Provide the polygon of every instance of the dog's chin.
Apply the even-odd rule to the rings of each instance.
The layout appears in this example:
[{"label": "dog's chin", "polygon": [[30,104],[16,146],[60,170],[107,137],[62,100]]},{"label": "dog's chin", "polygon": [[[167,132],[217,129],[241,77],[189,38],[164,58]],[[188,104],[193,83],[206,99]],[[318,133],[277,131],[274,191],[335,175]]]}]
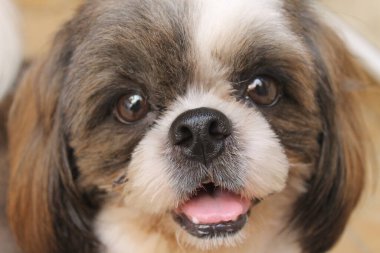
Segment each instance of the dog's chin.
[{"label": "dog's chin", "polygon": [[247,223],[251,208],[259,202],[244,197],[237,193],[218,186],[213,183],[207,183],[198,188],[187,200],[182,202],[172,213],[173,219],[181,228],[181,233],[185,238],[181,238],[189,243],[189,244],[198,248],[207,249],[224,246],[233,246],[240,242],[244,237],[243,230]]}]

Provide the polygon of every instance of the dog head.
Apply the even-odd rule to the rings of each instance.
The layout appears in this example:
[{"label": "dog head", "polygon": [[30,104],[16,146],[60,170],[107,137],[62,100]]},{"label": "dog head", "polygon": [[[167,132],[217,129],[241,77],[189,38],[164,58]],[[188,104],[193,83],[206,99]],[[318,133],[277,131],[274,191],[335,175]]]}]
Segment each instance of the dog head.
[{"label": "dog head", "polygon": [[9,201],[9,216],[14,231],[22,247],[28,252],[92,252],[103,245],[110,252],[120,252],[131,244],[131,233],[146,238],[153,234],[169,248],[180,247],[197,250],[222,250],[229,247],[243,247],[249,240],[268,241],[280,234],[306,252],[319,252],[329,249],[340,235],[351,212],[358,200],[364,181],[363,147],[360,143],[361,133],[353,95],[346,87],[365,81],[365,76],[333,32],[319,21],[310,6],[303,1],[258,0],[254,1],[162,1],[108,0],[87,2],[57,35],[49,56],[30,70],[16,92],[9,120],[10,160],[12,171]]}]

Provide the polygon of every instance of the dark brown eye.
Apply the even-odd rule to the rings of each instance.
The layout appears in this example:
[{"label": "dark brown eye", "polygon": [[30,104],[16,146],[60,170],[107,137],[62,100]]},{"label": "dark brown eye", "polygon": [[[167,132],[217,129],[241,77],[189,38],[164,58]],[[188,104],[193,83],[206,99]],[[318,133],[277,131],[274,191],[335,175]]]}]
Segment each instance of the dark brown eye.
[{"label": "dark brown eye", "polygon": [[276,81],[271,78],[267,77],[258,77],[254,79],[252,83],[248,85],[246,94],[247,98],[251,99],[254,103],[258,105],[271,106],[277,103],[278,101],[281,96],[281,91],[279,86],[276,82]]},{"label": "dark brown eye", "polygon": [[148,102],[146,98],[140,94],[136,92],[126,95],[122,96],[118,101],[115,109],[117,118],[123,123],[132,123],[140,120],[146,116],[149,110],[149,106]]}]

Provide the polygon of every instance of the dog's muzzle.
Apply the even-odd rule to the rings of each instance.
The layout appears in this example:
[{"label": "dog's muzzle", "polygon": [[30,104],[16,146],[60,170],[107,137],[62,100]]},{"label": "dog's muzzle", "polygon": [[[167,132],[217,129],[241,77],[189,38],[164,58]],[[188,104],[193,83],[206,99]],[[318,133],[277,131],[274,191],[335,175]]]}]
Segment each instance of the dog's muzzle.
[{"label": "dog's muzzle", "polygon": [[[218,182],[214,182],[212,176],[205,182],[201,182],[198,188],[192,190],[193,193],[173,212],[174,220],[184,229],[190,234],[199,238],[210,238],[231,235],[241,230],[247,221],[247,217],[251,204],[250,200],[242,197],[240,194],[224,188],[219,185]],[[178,148],[183,158],[198,162],[207,170],[208,165],[222,155],[226,147],[227,138],[232,134],[232,123],[222,112],[209,108],[199,108],[187,111],[181,114],[174,120],[169,133],[172,144]],[[188,180],[196,180],[194,179],[188,178]]]}]

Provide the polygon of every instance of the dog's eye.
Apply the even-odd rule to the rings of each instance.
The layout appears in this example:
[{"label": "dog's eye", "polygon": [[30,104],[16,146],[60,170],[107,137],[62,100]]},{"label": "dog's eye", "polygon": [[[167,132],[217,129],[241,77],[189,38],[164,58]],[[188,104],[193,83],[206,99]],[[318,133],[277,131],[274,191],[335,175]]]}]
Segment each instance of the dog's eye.
[{"label": "dog's eye", "polygon": [[256,77],[253,81],[253,82],[249,84],[247,88],[246,95],[247,99],[251,99],[254,103],[258,105],[269,106],[276,104],[281,96],[281,90],[279,86],[275,80],[269,77],[266,77],[262,76],[260,77]]},{"label": "dog's eye", "polygon": [[140,120],[146,116],[149,110],[149,104],[147,100],[144,96],[139,93],[135,92],[128,94],[121,97],[118,101],[115,109],[116,115],[119,121],[126,124],[135,122]]}]

